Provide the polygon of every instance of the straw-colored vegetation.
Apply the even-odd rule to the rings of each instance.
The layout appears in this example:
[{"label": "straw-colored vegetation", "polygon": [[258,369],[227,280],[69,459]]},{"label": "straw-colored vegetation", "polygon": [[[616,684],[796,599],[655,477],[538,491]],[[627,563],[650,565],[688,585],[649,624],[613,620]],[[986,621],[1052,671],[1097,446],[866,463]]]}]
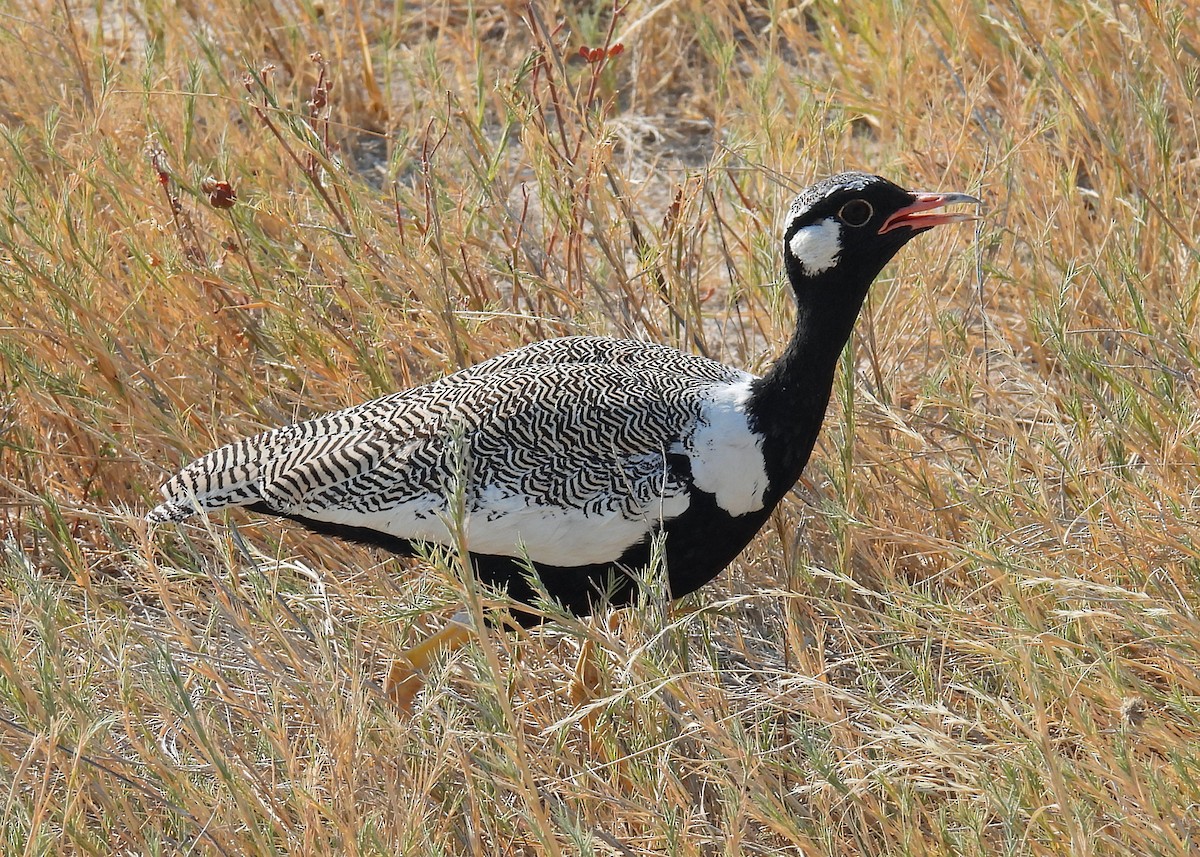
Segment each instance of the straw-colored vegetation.
[{"label": "straw-colored vegetation", "polygon": [[[2,853],[1183,855],[1200,849],[1200,128],[1200,28],[1192,3],[1023,2],[731,4],[720,0],[666,2],[494,4],[32,2],[16,1],[0,17],[0,844]],[[975,192],[989,203],[980,227],[947,227],[912,243],[878,281],[838,379],[826,428],[805,478],[768,527],[727,574],[673,609],[651,600],[618,628],[572,621],[525,635],[495,633],[444,662],[410,720],[396,716],[377,688],[389,659],[464,597],[452,557],[409,563],[241,513],[149,532],[141,517],[174,467],[229,439],[426,380],[528,341],[578,331],[653,338],[759,370],[785,342],[791,319],[775,230],[792,191],[841,168],[869,168],[915,188]],[[607,687],[591,747],[567,694],[567,670],[585,637],[597,641]]]}]

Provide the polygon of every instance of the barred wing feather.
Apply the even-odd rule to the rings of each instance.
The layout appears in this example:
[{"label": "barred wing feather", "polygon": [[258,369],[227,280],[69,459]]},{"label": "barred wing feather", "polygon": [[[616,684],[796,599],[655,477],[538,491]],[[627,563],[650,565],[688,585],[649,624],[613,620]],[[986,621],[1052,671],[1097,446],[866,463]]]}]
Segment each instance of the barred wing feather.
[{"label": "barred wing feather", "polygon": [[[476,553],[518,556],[553,565],[569,566],[609,561],[688,508],[692,469],[673,467],[671,455],[712,454],[703,434],[727,389],[746,384],[750,377],[724,366],[659,346],[594,337],[539,342],[427,385],[230,444],[190,464],[162,488],[166,501],[151,512],[151,520],[182,519],[196,510],[261,503],[279,514],[377,530],[400,538],[450,542],[449,497],[462,481],[468,546]],[[700,474],[713,470],[710,462],[696,462]],[[664,356],[672,359],[675,372],[664,371]]]}]

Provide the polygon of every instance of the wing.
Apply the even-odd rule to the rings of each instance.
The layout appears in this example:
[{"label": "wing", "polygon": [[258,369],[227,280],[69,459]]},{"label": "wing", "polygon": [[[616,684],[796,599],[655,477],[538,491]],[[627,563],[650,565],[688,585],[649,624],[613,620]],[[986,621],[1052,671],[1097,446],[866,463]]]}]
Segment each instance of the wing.
[{"label": "wing", "polygon": [[[748,388],[750,377],[724,366],[660,347],[592,337],[537,343],[428,385],[231,444],[189,465],[162,488],[166,501],[149,514],[152,520],[180,519],[196,510],[260,503],[280,514],[377,530],[401,538],[451,543],[453,527],[450,498],[459,498],[468,546],[476,553],[521,556],[558,567],[610,562],[689,507],[693,490],[713,492],[725,508],[760,505],[765,485],[760,446],[748,429],[737,391]],[[659,350],[679,357],[674,371],[664,371]],[[699,372],[689,373],[690,361],[698,361]]]},{"label": "wing", "polygon": [[707,380],[717,383],[734,383],[748,376],[742,371],[704,357],[688,354],[664,345],[633,340],[591,336],[578,336],[544,340],[501,354],[447,377],[443,382],[477,377],[497,371],[521,368],[544,367],[554,365],[598,363],[679,376],[698,381]]}]

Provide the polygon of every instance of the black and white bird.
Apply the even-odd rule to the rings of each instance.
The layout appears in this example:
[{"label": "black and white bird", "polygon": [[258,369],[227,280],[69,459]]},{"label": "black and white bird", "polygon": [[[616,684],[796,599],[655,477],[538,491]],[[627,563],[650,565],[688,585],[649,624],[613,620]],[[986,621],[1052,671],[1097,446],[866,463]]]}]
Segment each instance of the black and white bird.
[{"label": "black and white bird", "polygon": [[669,596],[678,598],[709,582],[740,553],[800,476],[814,446],[830,398],[835,368],[872,282],[895,253],[915,235],[941,224],[973,219],[971,214],[941,211],[945,205],[980,202],[962,193],[913,193],[874,175],[849,171],[816,183],[795,197],[783,228],[783,257],[797,306],[795,331],[780,357],[762,377],[663,345],[601,337],[570,337],[533,343],[422,386],[231,443],[189,464],[161,488],[165,500],[147,515],[150,521],[180,520],[200,510],[240,507],[297,521],[314,530],[410,554],[419,542],[456,545],[456,531],[464,536],[477,577],[527,604],[537,597],[525,574],[531,565],[548,594],[573,613],[588,614],[598,603],[628,603],[657,537],[663,545]]}]

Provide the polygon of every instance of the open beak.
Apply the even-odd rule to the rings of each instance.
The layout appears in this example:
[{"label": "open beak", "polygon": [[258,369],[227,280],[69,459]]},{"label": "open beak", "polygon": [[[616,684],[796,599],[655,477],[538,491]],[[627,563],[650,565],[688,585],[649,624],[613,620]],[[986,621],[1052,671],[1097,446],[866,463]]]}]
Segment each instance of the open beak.
[{"label": "open beak", "polygon": [[901,227],[908,227],[914,229],[925,229],[944,224],[979,219],[976,214],[964,212],[929,212],[953,204],[967,204],[982,205],[982,201],[972,196],[961,193],[913,193],[914,200],[911,204],[896,211],[887,219],[879,230],[880,235]]}]

